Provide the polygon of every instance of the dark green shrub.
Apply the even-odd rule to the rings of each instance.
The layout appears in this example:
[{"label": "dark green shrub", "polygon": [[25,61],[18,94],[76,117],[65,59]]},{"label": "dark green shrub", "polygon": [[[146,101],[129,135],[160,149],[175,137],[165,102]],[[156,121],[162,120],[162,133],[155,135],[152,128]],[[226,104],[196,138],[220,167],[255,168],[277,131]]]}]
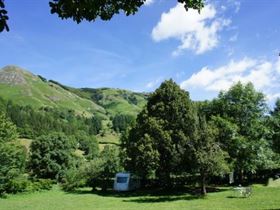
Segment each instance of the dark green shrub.
[{"label": "dark green shrub", "polygon": [[34,185],[36,185],[36,189],[37,187],[36,191],[43,190],[51,190],[54,182],[52,180],[48,179],[38,179],[37,181],[33,183],[33,186],[33,187],[35,191],[35,187]]},{"label": "dark green shrub", "polygon": [[74,139],[69,137],[62,133],[50,133],[52,134],[40,136],[41,137],[37,138],[32,142],[31,147],[30,167],[32,175],[37,178],[51,179],[55,179],[60,180],[64,171],[72,167],[74,159],[73,155],[75,148],[76,143]]},{"label": "dark green shrub", "polygon": [[32,182],[27,179],[27,176],[23,175],[18,176],[12,175],[13,177],[12,179],[11,176],[6,186],[6,191],[7,193],[11,193],[15,194],[21,192],[26,192],[30,190],[31,187],[32,189]]},{"label": "dark green shrub", "polygon": [[84,187],[86,182],[86,179],[84,175],[84,170],[81,166],[80,168],[73,168],[66,171],[65,170],[64,176],[62,179],[61,186],[63,190],[68,192],[73,191],[78,188],[80,187]]}]

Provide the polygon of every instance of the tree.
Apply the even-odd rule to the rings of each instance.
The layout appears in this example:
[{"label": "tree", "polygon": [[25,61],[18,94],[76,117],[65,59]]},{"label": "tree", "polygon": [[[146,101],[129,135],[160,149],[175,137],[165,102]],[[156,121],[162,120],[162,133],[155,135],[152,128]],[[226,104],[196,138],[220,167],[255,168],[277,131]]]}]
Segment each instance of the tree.
[{"label": "tree", "polygon": [[7,119],[5,115],[1,112],[0,113],[0,143],[5,143],[10,142],[17,139],[18,137],[18,135],[16,127],[11,121]]},{"label": "tree", "polygon": [[[132,171],[140,176],[145,183],[145,180],[154,175],[155,172],[159,165],[159,153],[157,149],[157,145],[154,139],[151,135],[151,133],[160,133],[161,131],[159,126],[155,120],[148,117],[146,108],[138,116],[136,125],[130,130],[128,130],[122,135],[121,140],[121,145],[122,151],[121,155],[123,164],[128,171]],[[158,136],[159,139],[162,136]]]},{"label": "tree", "polygon": [[135,120],[135,117],[131,115],[123,114],[116,114],[118,115],[114,116],[112,123],[113,123],[113,129],[117,132],[124,132],[130,125],[131,127]]},{"label": "tree", "polygon": [[127,164],[128,170],[135,172],[143,178],[146,178],[150,175],[154,174],[161,182],[162,186],[170,186],[171,182],[171,173],[175,174],[180,172],[182,155],[189,153],[185,149],[191,138],[193,131],[194,122],[193,109],[193,105],[189,97],[189,94],[180,88],[176,83],[171,80],[169,80],[162,83],[158,89],[154,93],[150,95],[146,106],[141,113],[137,116],[136,124],[130,131],[127,137],[123,139],[122,146],[124,152],[127,156]]},{"label": "tree", "polygon": [[60,179],[62,174],[64,170],[69,169],[73,164],[73,153],[76,147],[76,143],[73,138],[68,138],[65,134],[61,133],[52,133],[47,135],[43,135],[33,140],[31,146],[30,167],[32,175],[41,178]]},{"label": "tree", "polygon": [[102,128],[102,121],[100,117],[93,116],[92,118],[86,120],[86,122],[89,126],[89,134],[91,135],[95,135],[99,134]]},{"label": "tree", "polygon": [[194,158],[195,166],[194,168],[200,173],[201,189],[201,195],[207,195],[206,187],[206,183],[209,176],[222,175],[230,171],[226,160],[228,156],[227,152],[223,151],[220,145],[217,140],[218,132],[217,128],[215,126],[212,122],[207,123],[204,116],[199,114],[197,120],[197,138],[193,139],[193,143],[190,145],[193,149]]},{"label": "tree", "polygon": [[[25,138],[29,138],[33,139],[39,136],[47,134],[51,132],[62,132],[69,136],[71,135],[78,136],[82,131],[86,135],[90,136],[98,134],[102,127],[100,118],[95,116],[90,118],[88,118],[81,116],[77,116],[73,110],[62,110],[55,108],[46,107],[42,107],[38,110],[34,109],[30,106],[22,106],[13,104],[10,100],[5,106],[6,114],[17,127],[20,136]],[[0,99],[0,109],[1,107],[1,97]]]},{"label": "tree", "polygon": [[[71,18],[75,22],[79,23],[84,20],[90,21],[94,21],[99,18],[102,20],[109,20],[116,14],[123,12],[128,16],[136,13],[140,7],[144,4],[146,0],[105,0],[101,1],[95,0],[77,0],[73,1],[65,0],[50,0],[49,4],[52,14],[57,14],[60,18],[65,19]],[[7,23],[8,19],[7,11],[5,8],[4,0],[0,0],[0,33],[4,30],[9,31],[9,28]],[[192,8],[200,11],[204,4],[204,0],[177,0],[178,2],[183,4],[186,9]]]},{"label": "tree", "polygon": [[114,177],[116,173],[122,170],[122,168],[120,164],[119,152],[117,147],[116,146],[112,146],[106,145],[101,153],[99,157],[91,161],[87,164],[86,171],[86,175],[89,184],[93,189],[94,190],[96,186],[101,185],[102,190],[105,191],[107,190],[109,181]]},{"label": "tree", "polygon": [[85,167],[85,163],[83,162],[80,163],[78,167],[74,167],[67,169],[63,175],[62,179],[60,184],[63,190],[69,192],[74,191],[78,188],[83,187],[85,186],[87,177],[86,178]]},{"label": "tree", "polygon": [[231,87],[228,91],[219,93],[218,98],[209,103],[208,118],[216,116],[215,120],[214,120],[220,131],[219,138],[223,148],[226,148],[234,165],[235,170],[238,172],[240,182],[243,182],[243,173],[255,173],[257,169],[260,169],[264,167],[270,167],[268,163],[271,159],[271,150],[267,141],[268,132],[265,123],[265,116],[267,112],[267,106],[266,106],[264,94],[255,90],[253,84],[249,83],[244,85],[239,82]]},{"label": "tree", "polygon": [[84,156],[88,159],[93,159],[99,155],[99,147],[98,142],[95,136],[89,136],[83,131],[81,131],[77,133],[75,137],[79,145],[78,148],[84,151]]},{"label": "tree", "polygon": [[11,192],[10,184],[12,181],[24,173],[26,156],[26,151],[19,144],[17,140],[17,136],[16,127],[8,120],[4,114],[0,112],[0,169],[0,195],[6,192]]},{"label": "tree", "polygon": [[4,30],[9,31],[9,28],[7,24],[8,19],[9,19],[7,15],[7,10],[5,10],[5,7],[4,0],[0,0],[0,32],[2,32]]},{"label": "tree", "polygon": [[273,150],[277,153],[280,154],[280,99],[277,99],[276,101],[274,110],[271,113],[270,122],[271,136],[271,142]]}]

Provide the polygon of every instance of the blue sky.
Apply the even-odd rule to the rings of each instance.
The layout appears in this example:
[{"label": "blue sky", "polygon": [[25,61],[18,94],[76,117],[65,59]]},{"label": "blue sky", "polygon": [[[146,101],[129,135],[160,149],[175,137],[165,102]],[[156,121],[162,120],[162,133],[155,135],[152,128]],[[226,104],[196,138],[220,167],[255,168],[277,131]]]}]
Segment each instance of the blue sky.
[{"label": "blue sky", "polygon": [[190,10],[186,12],[175,0],[150,0],[150,4],[143,6],[137,14],[133,16],[115,15],[112,20],[107,22],[99,21],[92,23],[84,22],[78,25],[70,20],[61,20],[55,15],[51,15],[47,0],[11,0],[5,2],[10,16],[9,24],[11,31],[0,34],[0,68],[13,63],[32,72],[74,87],[107,87],[122,88],[137,91],[152,91],[159,86],[163,80],[172,78],[185,89],[190,91],[192,98],[196,100],[209,99],[217,95],[220,90],[226,90],[229,86],[238,81],[246,82],[252,81],[257,89],[267,94],[268,100],[273,101],[276,97],[280,97],[280,60],[278,55],[280,51],[280,20],[279,16],[280,0],[209,0],[200,15],[195,11]]}]

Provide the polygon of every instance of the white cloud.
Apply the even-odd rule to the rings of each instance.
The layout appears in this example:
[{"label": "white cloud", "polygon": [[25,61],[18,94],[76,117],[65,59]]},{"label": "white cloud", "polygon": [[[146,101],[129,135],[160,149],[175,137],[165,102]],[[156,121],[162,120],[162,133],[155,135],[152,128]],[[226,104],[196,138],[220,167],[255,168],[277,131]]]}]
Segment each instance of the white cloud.
[{"label": "white cloud", "polygon": [[240,9],[241,5],[242,4],[238,1],[236,1],[234,2],[235,8],[235,13],[238,13]]},{"label": "white cloud", "polygon": [[154,3],[156,1],[154,0],[146,0],[144,3],[144,5],[148,6]]},{"label": "white cloud", "polygon": [[[280,58],[279,58],[276,64],[276,69],[279,74],[280,74]],[[279,56],[280,56],[280,55],[279,54]]]},{"label": "white cloud", "polygon": [[228,7],[233,9],[234,13],[238,13],[240,10],[241,6],[241,2],[238,0],[227,0],[226,4],[227,4]]},{"label": "white cloud", "polygon": [[237,41],[238,38],[238,34],[236,32],[236,34],[230,37],[229,40],[231,42],[233,42]]},{"label": "white cloud", "polygon": [[163,79],[162,77],[158,78],[156,80],[150,81],[150,82],[146,84],[146,88],[149,89],[151,89],[155,87],[161,83]]},{"label": "white cloud", "polygon": [[217,92],[223,90],[228,90],[228,88],[239,81],[245,83],[252,82],[257,90],[262,91],[268,96],[268,99],[273,99],[276,97],[280,96],[279,86],[280,76],[280,59],[274,62],[265,60],[260,60],[248,58],[243,58],[242,60],[236,61],[231,61],[226,65],[213,69],[208,67],[204,67],[198,72],[194,74],[189,78],[180,84],[183,89],[197,89],[206,92]]},{"label": "white cloud", "polygon": [[280,98],[280,93],[276,93],[274,94],[268,94],[266,95],[267,97],[268,102],[269,101],[273,101],[277,99],[278,98]]},{"label": "white cloud", "polygon": [[204,7],[199,15],[198,10],[189,9],[187,13],[183,5],[183,4],[178,3],[175,7],[171,8],[167,13],[163,13],[160,20],[157,24],[152,31],[152,36],[153,40],[158,42],[163,40],[172,39],[178,39],[181,43],[173,53],[173,55],[178,55],[184,50],[188,49],[193,50],[197,54],[201,54],[212,49],[218,45],[219,41],[219,33],[224,27],[229,25],[231,20],[218,17],[215,7],[213,5],[209,4]]},{"label": "white cloud", "polygon": [[228,57],[231,57],[234,53],[235,51],[232,47],[228,47],[226,50]]}]

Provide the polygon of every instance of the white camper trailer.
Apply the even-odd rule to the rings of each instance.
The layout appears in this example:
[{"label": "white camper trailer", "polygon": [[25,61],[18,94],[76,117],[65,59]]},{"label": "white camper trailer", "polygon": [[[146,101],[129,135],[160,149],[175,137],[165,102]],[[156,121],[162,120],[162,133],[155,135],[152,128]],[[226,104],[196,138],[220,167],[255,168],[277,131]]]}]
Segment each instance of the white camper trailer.
[{"label": "white camper trailer", "polygon": [[131,191],[140,188],[140,179],[133,175],[134,174],[128,173],[117,173],[115,177],[114,184],[114,190],[117,191]]}]

